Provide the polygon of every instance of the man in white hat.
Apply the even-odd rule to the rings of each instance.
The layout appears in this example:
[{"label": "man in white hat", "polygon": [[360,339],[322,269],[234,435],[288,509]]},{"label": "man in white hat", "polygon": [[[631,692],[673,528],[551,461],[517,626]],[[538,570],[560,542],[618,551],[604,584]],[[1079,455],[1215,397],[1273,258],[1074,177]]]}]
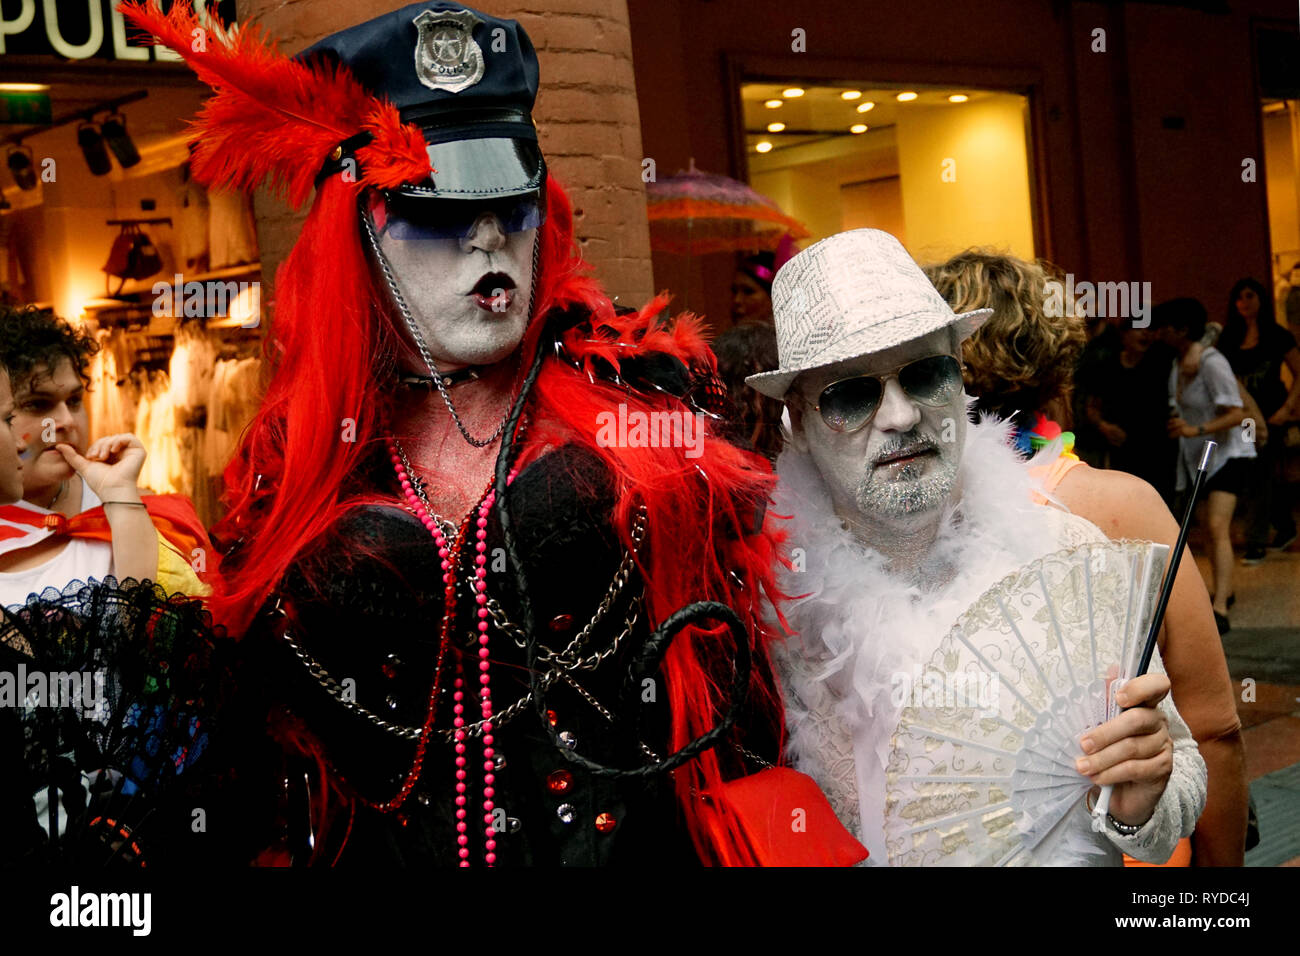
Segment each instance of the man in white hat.
[{"label": "man in white hat", "polygon": [[[796,597],[783,609],[794,632],[781,657],[792,762],[820,783],[840,817],[869,849],[873,863],[885,863],[885,770],[901,705],[897,678],[924,665],[957,618],[991,585],[1034,559],[1076,544],[1106,539],[1095,526],[1060,509],[1033,503],[1034,482],[1000,422],[968,423],[960,347],[991,311],[955,314],[893,236],[865,228],[829,237],[794,257],[776,276],[772,291],[780,368],[746,379],[759,392],[787,403],[792,441],[779,460],[775,512],[790,516],[791,573],[783,590]],[[1088,846],[1063,848],[1050,862],[1110,865],[1121,863],[1121,850],[1143,861],[1162,862],[1192,829],[1205,801],[1205,769],[1193,740],[1166,696],[1170,684],[1157,663],[1119,692],[1119,704],[1132,708],[1090,732],[1079,748],[1077,770],[1097,785],[1115,784],[1103,833]]]}]

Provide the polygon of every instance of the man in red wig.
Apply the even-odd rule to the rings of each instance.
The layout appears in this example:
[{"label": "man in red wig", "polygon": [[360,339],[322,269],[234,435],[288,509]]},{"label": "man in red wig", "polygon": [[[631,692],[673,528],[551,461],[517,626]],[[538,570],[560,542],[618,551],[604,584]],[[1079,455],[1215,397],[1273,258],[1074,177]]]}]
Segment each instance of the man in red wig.
[{"label": "man in red wig", "polygon": [[167,16],[145,6],[126,7],[130,19],[182,54],[216,93],[197,118],[193,171],[208,184],[252,188],[269,178],[296,204],[316,195],[302,235],[278,275],[268,394],[227,475],[230,510],[224,537],[235,541],[215,613],[243,641],[256,681],[242,688],[253,722],[272,731],[235,775],[252,810],[237,840],[268,862],[459,864],[852,862],[863,855],[826,811],[826,826],[787,827],[793,805],[812,815],[826,803],[807,779],[764,763],[777,760],[782,732],[760,622],[760,600],[772,586],[775,538],[762,524],[771,474],[758,459],[713,437],[709,416],[719,393],[712,358],[695,319],[658,320],[662,299],[637,312],[616,312],[575,249],[570,203],[546,170],[531,115],[539,75],[535,52],[520,25],[443,1],[408,6],[324,39],[294,59],[283,58],[255,27],[228,33],[178,6]]}]

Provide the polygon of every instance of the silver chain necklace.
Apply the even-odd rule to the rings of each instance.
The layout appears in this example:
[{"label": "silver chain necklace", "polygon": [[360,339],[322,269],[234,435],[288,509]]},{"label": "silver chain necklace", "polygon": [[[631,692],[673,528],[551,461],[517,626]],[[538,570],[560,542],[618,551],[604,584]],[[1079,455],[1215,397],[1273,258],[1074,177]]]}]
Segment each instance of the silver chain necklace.
[{"label": "silver chain necklace", "polygon": [[[451,400],[446,387],[430,355],[421,333],[399,289],[390,266],[380,247],[363,199],[359,199],[362,220],[370,243],[395,302],[423,360],[432,375],[432,379],[463,438],[474,447],[485,447],[496,441],[503,431],[514,403],[512,401],[499,424],[488,438],[480,440],[472,436],[461,420]],[[537,272],[541,235],[534,235],[530,297],[527,315],[531,321],[536,298]]]},{"label": "silver chain necklace", "polygon": [[399,440],[394,438],[393,443],[416,494],[429,516],[438,523],[449,541],[454,542],[459,534],[459,528],[456,523],[434,511],[432,507],[425,488],[423,479],[416,474]]}]

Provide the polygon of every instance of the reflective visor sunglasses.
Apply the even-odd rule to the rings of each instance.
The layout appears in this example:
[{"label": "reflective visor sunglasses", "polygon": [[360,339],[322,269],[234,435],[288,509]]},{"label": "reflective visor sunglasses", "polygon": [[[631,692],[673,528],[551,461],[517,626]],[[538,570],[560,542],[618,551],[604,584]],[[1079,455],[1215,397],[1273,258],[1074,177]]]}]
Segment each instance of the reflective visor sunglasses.
[{"label": "reflective visor sunglasses", "polygon": [[824,387],[816,403],[807,403],[817,410],[828,427],[837,432],[851,433],[864,427],[874,418],[883,398],[886,380],[896,376],[903,391],[912,401],[932,407],[944,406],[959,392],[963,385],[962,366],[954,356],[943,354],[920,359],[883,374],[857,376],[840,380]]},{"label": "reflective visor sunglasses", "polygon": [[482,201],[411,198],[394,193],[384,194],[375,193],[370,200],[370,210],[378,235],[400,240],[463,239],[469,235],[475,224],[486,213],[495,214],[507,234],[540,227],[545,220],[544,194],[535,194]]}]

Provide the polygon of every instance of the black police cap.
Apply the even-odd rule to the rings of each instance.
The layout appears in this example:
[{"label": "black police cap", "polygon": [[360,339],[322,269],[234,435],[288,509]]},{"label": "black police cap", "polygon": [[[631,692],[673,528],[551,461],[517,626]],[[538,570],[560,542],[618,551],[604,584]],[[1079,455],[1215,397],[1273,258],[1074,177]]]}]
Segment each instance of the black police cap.
[{"label": "black police cap", "polygon": [[[331,58],[344,66],[368,90],[393,102],[402,120],[422,128],[433,173],[424,183],[400,186],[399,193],[415,198],[482,200],[541,192],[547,175],[531,114],[538,87],[538,62],[531,41],[517,21],[496,18],[457,3],[435,0],[406,7],[326,37],[298,55],[299,60]],[[321,174],[333,173],[367,140],[364,134],[341,145]]]}]

